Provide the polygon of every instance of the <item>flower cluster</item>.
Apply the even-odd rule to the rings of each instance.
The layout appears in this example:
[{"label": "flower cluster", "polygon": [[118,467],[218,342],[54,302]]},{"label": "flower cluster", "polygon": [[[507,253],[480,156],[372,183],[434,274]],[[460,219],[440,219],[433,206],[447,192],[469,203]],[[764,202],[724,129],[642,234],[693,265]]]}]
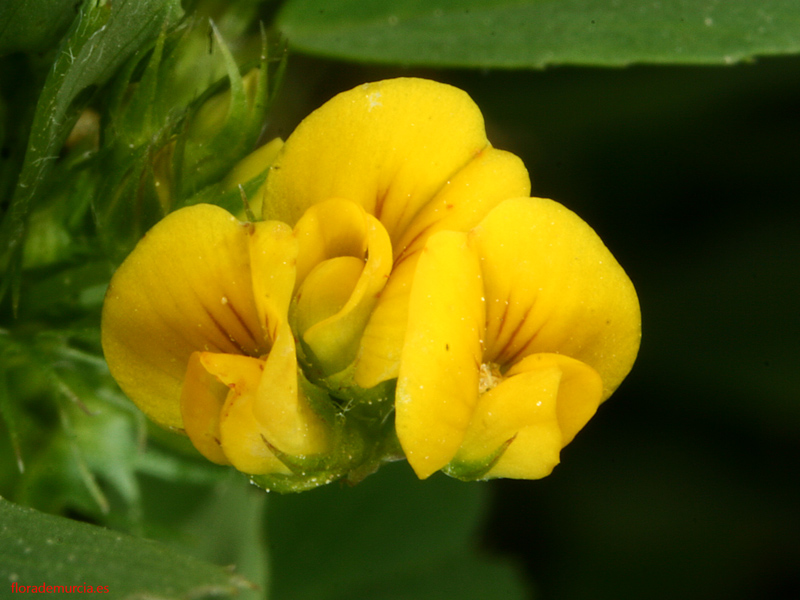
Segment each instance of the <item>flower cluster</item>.
[{"label": "flower cluster", "polygon": [[462,479],[545,477],[558,462],[560,453],[631,369],[640,341],[640,313],[632,282],[591,228],[572,212],[550,200],[531,198],[529,177],[519,158],[489,145],[480,111],[463,91],[423,79],[397,79],[368,84],[338,95],[305,119],[278,152],[259,197],[263,221],[242,222],[219,207],[201,204],[174,211],[143,238],[112,279],[103,312],[103,345],[111,372],[131,399],[156,423],[185,433],[208,460],[232,465],[269,489],[300,490],[343,477],[358,481],[384,461],[404,456],[421,479],[439,470]]}]

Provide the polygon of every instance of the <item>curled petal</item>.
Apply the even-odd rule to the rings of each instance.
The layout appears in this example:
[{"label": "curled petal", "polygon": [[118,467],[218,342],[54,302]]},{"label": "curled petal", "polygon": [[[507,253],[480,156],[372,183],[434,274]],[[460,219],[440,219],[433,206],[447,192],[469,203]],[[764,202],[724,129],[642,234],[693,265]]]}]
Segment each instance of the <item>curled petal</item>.
[{"label": "curled petal", "polygon": [[381,223],[352,201],[331,200],[312,206],[295,227],[295,234],[299,240],[298,279],[303,282],[298,293],[295,313],[297,328],[315,363],[328,375],[341,371],[355,360],[360,340],[368,319],[388,278],[392,261],[392,248],[387,234]]},{"label": "curled petal", "polygon": [[408,328],[402,354],[396,394],[396,428],[398,437],[409,463],[420,478],[425,478],[449,463],[460,447],[478,398],[478,375],[481,362],[485,314],[482,283],[477,254],[468,246],[467,234],[445,231],[432,236],[421,253],[410,295]]},{"label": "curled petal", "polygon": [[325,260],[315,267],[306,278],[297,295],[297,302],[294,313],[295,317],[295,327],[301,339],[309,329],[339,312],[345,305],[350,297],[363,271],[364,261],[351,256],[341,256]]},{"label": "curled petal", "polygon": [[289,474],[289,470],[271,449],[276,448],[284,454],[301,457],[320,453],[328,448],[328,430],[323,421],[315,414],[303,394],[298,392],[296,356],[286,350],[295,348],[285,319],[280,326],[273,350],[266,359],[238,355],[201,352],[192,354],[182,392],[181,407],[186,432],[197,449],[210,460],[219,464],[231,464],[239,470],[252,475],[269,474]]},{"label": "curled petal", "polygon": [[598,373],[588,365],[572,358],[557,354],[541,353],[531,355],[514,365],[505,375],[510,378],[528,372],[533,372],[556,368],[560,373],[560,380],[558,389],[556,413],[562,437],[562,447],[567,445],[595,414],[602,396],[602,381]]},{"label": "curled petal", "polygon": [[262,333],[251,282],[249,238],[252,225],[239,222],[223,209],[208,205],[196,205],[179,210],[167,216],[150,230],[116,272],[108,288],[102,316],[102,340],[104,352],[112,374],[125,392],[152,420],[164,426],[183,428],[180,407],[181,389],[191,354],[196,351],[240,354],[256,356],[266,353],[270,348]]},{"label": "curled petal", "polygon": [[249,249],[253,292],[263,336],[271,342],[276,338],[278,325],[286,320],[295,283],[298,248],[297,242],[290,227],[286,224],[275,221],[253,223],[249,231]]},{"label": "curled petal", "polygon": [[[197,449],[209,459],[222,464],[231,464],[239,470],[248,474],[285,473],[290,472],[271,452],[265,440],[265,431],[254,417],[253,410],[264,367],[264,360],[245,356],[204,352],[193,354],[183,390],[181,406],[187,433]],[[224,403],[220,401],[219,386],[224,388]],[[218,460],[219,452],[225,457],[225,462]],[[216,380],[209,386],[209,378]]]},{"label": "curled petal", "polygon": [[368,247],[368,226],[367,215],[363,208],[351,201],[340,199],[328,199],[309,208],[295,226],[294,235],[298,241],[299,251],[297,259],[297,286],[301,285],[311,270],[324,261],[331,258],[346,256],[364,260]]},{"label": "curled petal", "polygon": [[584,362],[600,374],[604,384],[603,399],[607,398],[629,372],[638,351],[641,329],[638,299],[629,278],[593,230],[575,214],[556,202],[538,198],[508,200],[496,207],[472,232],[481,261],[487,304],[486,360],[509,367],[531,354],[546,352],[563,354]]},{"label": "curled petal", "polygon": [[398,376],[402,348],[405,339],[408,316],[409,293],[416,269],[418,255],[412,259],[402,262],[393,269],[386,284],[380,295],[362,336],[355,366],[355,382],[363,388],[367,389]]},{"label": "curled petal", "polygon": [[263,374],[258,387],[256,400],[253,406],[253,412],[270,444],[285,454],[296,456],[307,456],[321,453],[327,450],[330,443],[329,428],[323,418],[316,414],[298,385],[298,370],[296,350],[293,336],[288,322],[284,321],[279,326],[273,347],[265,361]]},{"label": "curled petal", "polygon": [[469,471],[469,465],[491,465],[488,471],[482,474],[482,478],[502,477],[532,479],[544,477],[558,464],[560,451],[596,412],[602,393],[602,381],[596,371],[579,361],[558,354],[535,354],[528,357],[513,367],[498,385],[482,394],[476,406],[461,447],[453,462],[456,470]]},{"label": "curled petal", "polygon": [[432,198],[449,179],[488,145],[482,114],[466,93],[453,87],[423,79],[403,78],[366,84],[338,95],[307,117],[289,138],[272,167],[266,183],[265,216],[294,224],[310,206],[330,198],[346,198],[357,203],[383,223],[394,243],[400,238],[418,210]]},{"label": "curled petal", "polygon": [[220,429],[220,416],[229,388],[203,364],[203,357],[212,353],[194,352],[190,357],[181,394],[180,408],[184,430],[197,450],[209,460],[215,463],[225,465],[231,464],[222,448],[222,437]]}]

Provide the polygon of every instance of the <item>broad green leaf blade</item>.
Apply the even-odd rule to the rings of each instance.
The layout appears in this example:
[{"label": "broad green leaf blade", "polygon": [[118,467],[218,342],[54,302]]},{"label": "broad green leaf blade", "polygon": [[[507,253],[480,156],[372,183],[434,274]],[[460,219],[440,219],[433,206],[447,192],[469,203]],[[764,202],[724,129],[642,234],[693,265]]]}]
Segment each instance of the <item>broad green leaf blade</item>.
[{"label": "broad green leaf blade", "polygon": [[407,0],[381,1],[345,0],[334,3],[324,0],[288,0],[277,19],[278,26],[296,51],[354,61],[442,67],[533,68],[564,64],[619,66],[635,63],[681,64],[730,64],[756,56],[797,53],[800,49],[800,7],[796,0],[560,0]]},{"label": "broad green leaf blade", "polygon": [[250,484],[241,473],[217,467],[222,473],[222,479],[214,485],[200,485],[158,478],[142,478],[145,503],[144,521],[149,535],[187,555],[219,565],[232,565],[237,573],[253,584],[251,588],[240,590],[236,600],[265,600],[268,564],[263,527],[267,494],[262,490]]},{"label": "broad green leaf blade", "polygon": [[267,507],[267,539],[270,544],[272,593],[269,600],[345,600],[351,598],[414,598],[444,600],[517,600],[527,597],[523,584],[511,564],[489,560],[475,551],[476,537],[487,503],[488,483],[465,484],[440,474],[423,481],[417,479],[408,465],[404,462],[385,465],[378,472],[352,488],[336,483],[303,494],[270,497]]},{"label": "broad green leaf blade", "polygon": [[519,576],[513,565],[506,561],[488,560],[473,553],[464,552],[444,560],[418,566],[413,570],[394,574],[381,581],[350,589],[329,597],[336,600],[350,600],[354,598],[362,598],[374,600],[520,600],[530,597],[522,587]]},{"label": "broad green leaf blade", "polygon": [[[82,585],[107,586],[108,597],[122,600],[138,598],[156,598],[163,600],[194,598],[232,598],[243,587],[249,585],[243,579],[223,568],[176,553],[161,544],[35,511],[0,499],[0,580],[6,590],[11,583],[34,586],[78,586]],[[74,592],[87,591],[75,588]]]}]

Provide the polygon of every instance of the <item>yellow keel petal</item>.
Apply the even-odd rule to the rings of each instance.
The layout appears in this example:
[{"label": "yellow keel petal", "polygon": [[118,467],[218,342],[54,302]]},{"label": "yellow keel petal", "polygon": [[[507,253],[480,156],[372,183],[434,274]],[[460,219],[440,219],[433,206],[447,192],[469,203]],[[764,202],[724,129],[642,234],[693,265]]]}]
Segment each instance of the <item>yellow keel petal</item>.
[{"label": "yellow keel petal", "polygon": [[602,391],[602,381],[596,371],[579,361],[558,354],[534,354],[514,366],[497,386],[481,395],[474,412],[462,445],[455,459],[457,463],[481,463],[508,444],[494,466],[486,473],[485,478],[501,477],[535,479],[547,476],[558,463],[560,452],[595,413],[600,402]]},{"label": "yellow keel petal", "polygon": [[[206,430],[211,429],[208,425],[203,429],[193,427],[187,431],[195,447],[207,456],[206,451],[217,442],[227,461],[223,464],[231,464],[240,471],[250,474],[289,473],[288,469],[271,453],[264,439],[264,432],[253,415],[253,404],[263,371],[264,362],[256,358],[226,354],[204,353],[195,353],[192,358],[191,367],[198,366],[206,371],[207,377],[213,377],[219,385],[224,385],[227,392],[224,403],[216,414],[216,427],[220,437],[209,443]],[[203,406],[202,402],[208,395],[190,393],[193,387],[188,385],[184,387],[183,407],[185,415],[205,415],[208,424],[212,423],[214,406],[209,403]],[[202,424],[198,418],[197,425]]]},{"label": "yellow keel petal", "polygon": [[204,366],[202,358],[205,353],[195,352],[190,357],[181,396],[180,404],[184,430],[197,450],[209,460],[215,463],[225,465],[231,464],[222,449],[222,436],[220,430],[220,421],[221,413],[229,388]]},{"label": "yellow keel petal", "polygon": [[561,374],[556,367],[525,372],[505,380],[496,387],[482,394],[477,404],[462,444],[453,463],[481,463],[498,452],[504,445],[508,444],[497,462],[484,477],[506,477],[536,479],[548,475],[559,461],[562,438],[556,414],[557,396]]},{"label": "yellow keel petal", "polygon": [[253,411],[264,432],[269,443],[282,452],[295,456],[307,456],[322,453],[328,449],[330,441],[326,424],[313,410],[299,388],[297,358],[294,340],[288,322],[284,321],[279,327],[275,343],[264,365],[264,372],[258,389]]},{"label": "yellow keel petal", "polygon": [[513,366],[507,373],[506,377],[512,377],[522,373],[557,368],[561,374],[558,392],[556,412],[563,440],[562,447],[567,445],[595,414],[602,398],[603,383],[601,377],[594,369],[582,362],[563,355],[544,353],[529,356]]},{"label": "yellow keel petal", "polygon": [[299,240],[298,279],[302,283],[297,295],[296,324],[298,331],[324,375],[331,375],[344,369],[355,360],[363,331],[389,275],[392,262],[392,247],[386,231],[378,220],[366,213],[362,207],[350,201],[334,199],[312,206],[296,225],[295,234]]},{"label": "yellow keel petal", "polygon": [[264,375],[264,361],[256,358],[226,355],[215,355],[215,364],[209,366],[230,389],[221,416],[222,448],[229,460],[239,470],[252,475],[272,473],[289,474],[290,470],[277,459],[268,447],[266,436],[268,432],[255,417],[254,408]]}]

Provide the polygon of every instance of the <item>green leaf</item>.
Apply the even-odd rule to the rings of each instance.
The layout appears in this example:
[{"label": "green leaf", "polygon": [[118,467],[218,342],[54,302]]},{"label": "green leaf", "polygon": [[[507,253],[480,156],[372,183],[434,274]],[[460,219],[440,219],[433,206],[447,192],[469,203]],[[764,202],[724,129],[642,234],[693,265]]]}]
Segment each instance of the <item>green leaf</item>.
[{"label": "green leaf", "polygon": [[21,247],[25,234],[28,213],[40,194],[40,189],[50,173],[59,151],[82,109],[87,103],[94,89],[104,84],[128,58],[153,43],[162,29],[175,22],[182,12],[178,0],[116,0],[110,3],[99,0],[84,2],[80,13],[60,47],[37,104],[23,165],[14,195],[0,231],[0,269],[8,270],[12,276],[5,277],[0,292],[4,292],[10,284],[18,294]]},{"label": "green leaf", "polygon": [[264,508],[268,497],[263,491],[250,484],[242,474],[228,469],[222,469],[223,477],[214,485],[197,485],[174,480],[146,477],[142,477],[145,512],[145,531],[148,536],[169,545],[182,553],[220,565],[234,565],[237,572],[253,584],[253,588],[240,591],[237,600],[265,600],[264,590],[266,586],[268,562],[263,532]]},{"label": "green leaf", "polygon": [[0,56],[17,51],[40,52],[54,45],[76,15],[75,0],[4,0],[0,5]]},{"label": "green leaf", "polygon": [[379,472],[352,488],[334,484],[299,495],[272,496],[268,504],[267,534],[271,556],[272,600],[296,599],[341,600],[348,598],[425,598],[471,600],[526,598],[524,587],[510,564],[487,560],[474,550],[475,537],[486,505],[488,486],[481,483],[465,484],[438,474],[425,481],[418,481],[405,462],[383,466]]},{"label": "green leaf", "polygon": [[348,600],[354,597],[375,600],[406,600],[412,598],[416,600],[499,600],[528,598],[513,567],[508,563],[483,559],[466,553],[416,567],[411,571],[397,573],[379,582],[375,582],[347,591],[340,591],[338,595],[330,597],[339,600]]},{"label": "green leaf", "polygon": [[[21,447],[18,430],[16,408],[10,397],[7,379],[7,374],[5,369],[0,369],[0,420],[7,429],[10,443],[16,459],[17,468],[21,474],[24,472],[24,460]],[[0,355],[6,354],[0,350]]]},{"label": "green leaf", "polygon": [[0,499],[0,580],[7,591],[10,583],[34,586],[81,586],[107,586],[108,597],[123,599],[145,598],[172,599],[230,598],[248,584],[239,577],[220,567],[179,554],[158,543],[111,531],[95,526],[41,513]]},{"label": "green leaf", "polygon": [[[194,14],[173,31],[160,37],[151,53],[144,55],[139,65],[132,60],[115,79],[106,113],[103,143],[93,168],[102,173],[92,206],[103,246],[114,262],[121,261],[150,227],[167,213],[184,205],[204,201],[228,207],[232,204],[234,214],[242,209],[241,192],[223,179],[255,146],[262,129],[281,72],[268,79],[268,63],[276,60],[267,55],[266,35],[234,38],[238,49],[234,55],[214,22],[208,24]],[[244,191],[254,194],[258,188],[250,189]]]},{"label": "green leaf", "polygon": [[344,0],[333,4],[327,0],[288,0],[277,19],[278,26],[296,51],[354,61],[440,67],[534,68],[563,64],[618,66],[636,63],[730,64],[757,56],[800,52],[800,13],[796,0],[658,0],[437,0],[429,2],[417,0],[382,1]]}]

